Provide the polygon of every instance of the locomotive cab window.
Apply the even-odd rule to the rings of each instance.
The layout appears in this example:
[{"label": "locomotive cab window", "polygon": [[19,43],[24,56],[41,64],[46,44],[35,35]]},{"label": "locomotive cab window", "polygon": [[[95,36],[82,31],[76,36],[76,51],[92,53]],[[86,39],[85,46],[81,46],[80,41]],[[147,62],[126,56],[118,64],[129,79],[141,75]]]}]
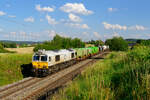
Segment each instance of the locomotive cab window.
[{"label": "locomotive cab window", "polygon": [[56,63],[58,61],[60,61],[60,55],[56,55],[55,58]]},{"label": "locomotive cab window", "polygon": [[74,58],[74,53],[71,53],[71,58]]},{"label": "locomotive cab window", "polygon": [[39,61],[40,56],[36,55],[33,57],[33,61]]},{"label": "locomotive cab window", "polygon": [[41,56],[41,61],[47,61],[47,56]]}]

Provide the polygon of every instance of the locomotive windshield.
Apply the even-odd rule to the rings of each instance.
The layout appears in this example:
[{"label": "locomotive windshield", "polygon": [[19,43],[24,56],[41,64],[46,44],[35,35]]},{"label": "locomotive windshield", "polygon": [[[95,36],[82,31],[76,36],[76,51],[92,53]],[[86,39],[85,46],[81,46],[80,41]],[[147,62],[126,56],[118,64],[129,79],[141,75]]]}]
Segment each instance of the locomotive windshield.
[{"label": "locomotive windshield", "polygon": [[41,61],[47,61],[47,56],[41,56]]},{"label": "locomotive windshield", "polygon": [[40,56],[36,55],[33,57],[33,61],[39,61]]},{"label": "locomotive windshield", "polygon": [[37,55],[33,56],[33,61],[47,61],[47,56],[46,55],[38,56],[40,55]]}]

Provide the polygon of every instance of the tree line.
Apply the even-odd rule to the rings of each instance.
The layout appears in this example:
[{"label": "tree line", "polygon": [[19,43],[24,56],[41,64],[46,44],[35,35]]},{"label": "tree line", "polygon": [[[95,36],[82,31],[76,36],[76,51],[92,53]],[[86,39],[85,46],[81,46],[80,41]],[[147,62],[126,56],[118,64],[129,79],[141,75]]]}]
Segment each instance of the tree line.
[{"label": "tree line", "polygon": [[17,46],[16,45],[18,44],[15,43],[3,42],[0,43],[4,48],[16,48]]},{"label": "tree line", "polygon": [[137,40],[137,43],[141,45],[148,46],[150,46],[150,40]]},{"label": "tree line", "polygon": [[101,40],[94,40],[96,41],[92,40],[85,43],[90,44],[92,44],[96,46],[103,46],[104,44],[105,43]]},{"label": "tree line", "polygon": [[62,37],[58,35],[57,35],[52,39],[54,40],[49,41],[45,41],[45,42],[41,44],[37,44],[34,49],[34,51],[38,51],[39,49],[52,50],[66,49],[73,48],[81,48],[85,47],[85,43],[83,42],[78,38],[71,39],[71,38],[66,37]]},{"label": "tree line", "polygon": [[85,44],[93,44],[95,46],[103,46],[105,43],[105,45],[109,45],[110,50],[115,51],[124,51],[128,50],[128,44],[126,40],[125,40],[121,37],[114,37],[111,39],[107,39],[105,42],[104,44],[104,42],[100,40],[95,40],[97,41],[92,40],[88,42],[86,42],[86,43],[77,38],[72,39],[67,37],[62,37],[58,35],[57,35],[52,39],[54,40],[49,41],[45,41],[45,42],[41,44],[37,44],[34,49],[35,52],[39,50],[39,49],[52,50],[66,49],[73,48],[81,48],[85,47]]}]

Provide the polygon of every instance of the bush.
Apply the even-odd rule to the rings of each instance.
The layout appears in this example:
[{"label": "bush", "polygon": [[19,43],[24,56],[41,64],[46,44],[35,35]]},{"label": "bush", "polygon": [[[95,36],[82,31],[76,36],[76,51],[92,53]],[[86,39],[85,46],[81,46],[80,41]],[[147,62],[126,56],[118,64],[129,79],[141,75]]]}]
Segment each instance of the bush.
[{"label": "bush", "polygon": [[114,37],[114,38],[106,40],[105,44],[108,45],[109,45],[110,50],[117,51],[124,51],[128,50],[128,43],[121,37]]},{"label": "bush", "polygon": [[150,40],[138,40],[137,42],[138,44],[146,46],[150,46]]},{"label": "bush", "polygon": [[16,46],[17,48],[16,43],[11,43],[3,42],[2,44],[4,48],[16,48]]},{"label": "bush", "polygon": [[9,53],[9,51],[5,50],[2,44],[0,44],[0,53]]}]

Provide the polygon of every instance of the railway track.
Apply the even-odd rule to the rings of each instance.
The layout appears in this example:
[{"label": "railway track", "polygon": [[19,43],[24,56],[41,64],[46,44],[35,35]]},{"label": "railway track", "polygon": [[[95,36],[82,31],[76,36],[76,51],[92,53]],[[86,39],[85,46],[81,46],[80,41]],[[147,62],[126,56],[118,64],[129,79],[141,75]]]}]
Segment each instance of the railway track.
[{"label": "railway track", "polygon": [[64,69],[58,72],[44,78],[33,78],[31,77],[14,84],[13,84],[9,86],[3,87],[5,88],[0,88],[0,100],[33,100],[38,98],[47,93],[49,93],[48,91],[54,90],[56,88],[61,86],[69,80],[71,80],[73,78],[82,71],[85,67],[85,65],[87,65],[96,61],[95,57],[96,58],[102,56],[106,54],[108,52],[104,53],[94,56],[93,59],[87,59],[76,64],[71,66],[71,67]]},{"label": "railway track", "polygon": [[28,77],[30,78],[27,78],[18,82],[7,86],[2,88],[0,88],[0,99],[7,97],[15,92],[27,87],[35,83],[36,82],[43,80],[39,78]]}]

